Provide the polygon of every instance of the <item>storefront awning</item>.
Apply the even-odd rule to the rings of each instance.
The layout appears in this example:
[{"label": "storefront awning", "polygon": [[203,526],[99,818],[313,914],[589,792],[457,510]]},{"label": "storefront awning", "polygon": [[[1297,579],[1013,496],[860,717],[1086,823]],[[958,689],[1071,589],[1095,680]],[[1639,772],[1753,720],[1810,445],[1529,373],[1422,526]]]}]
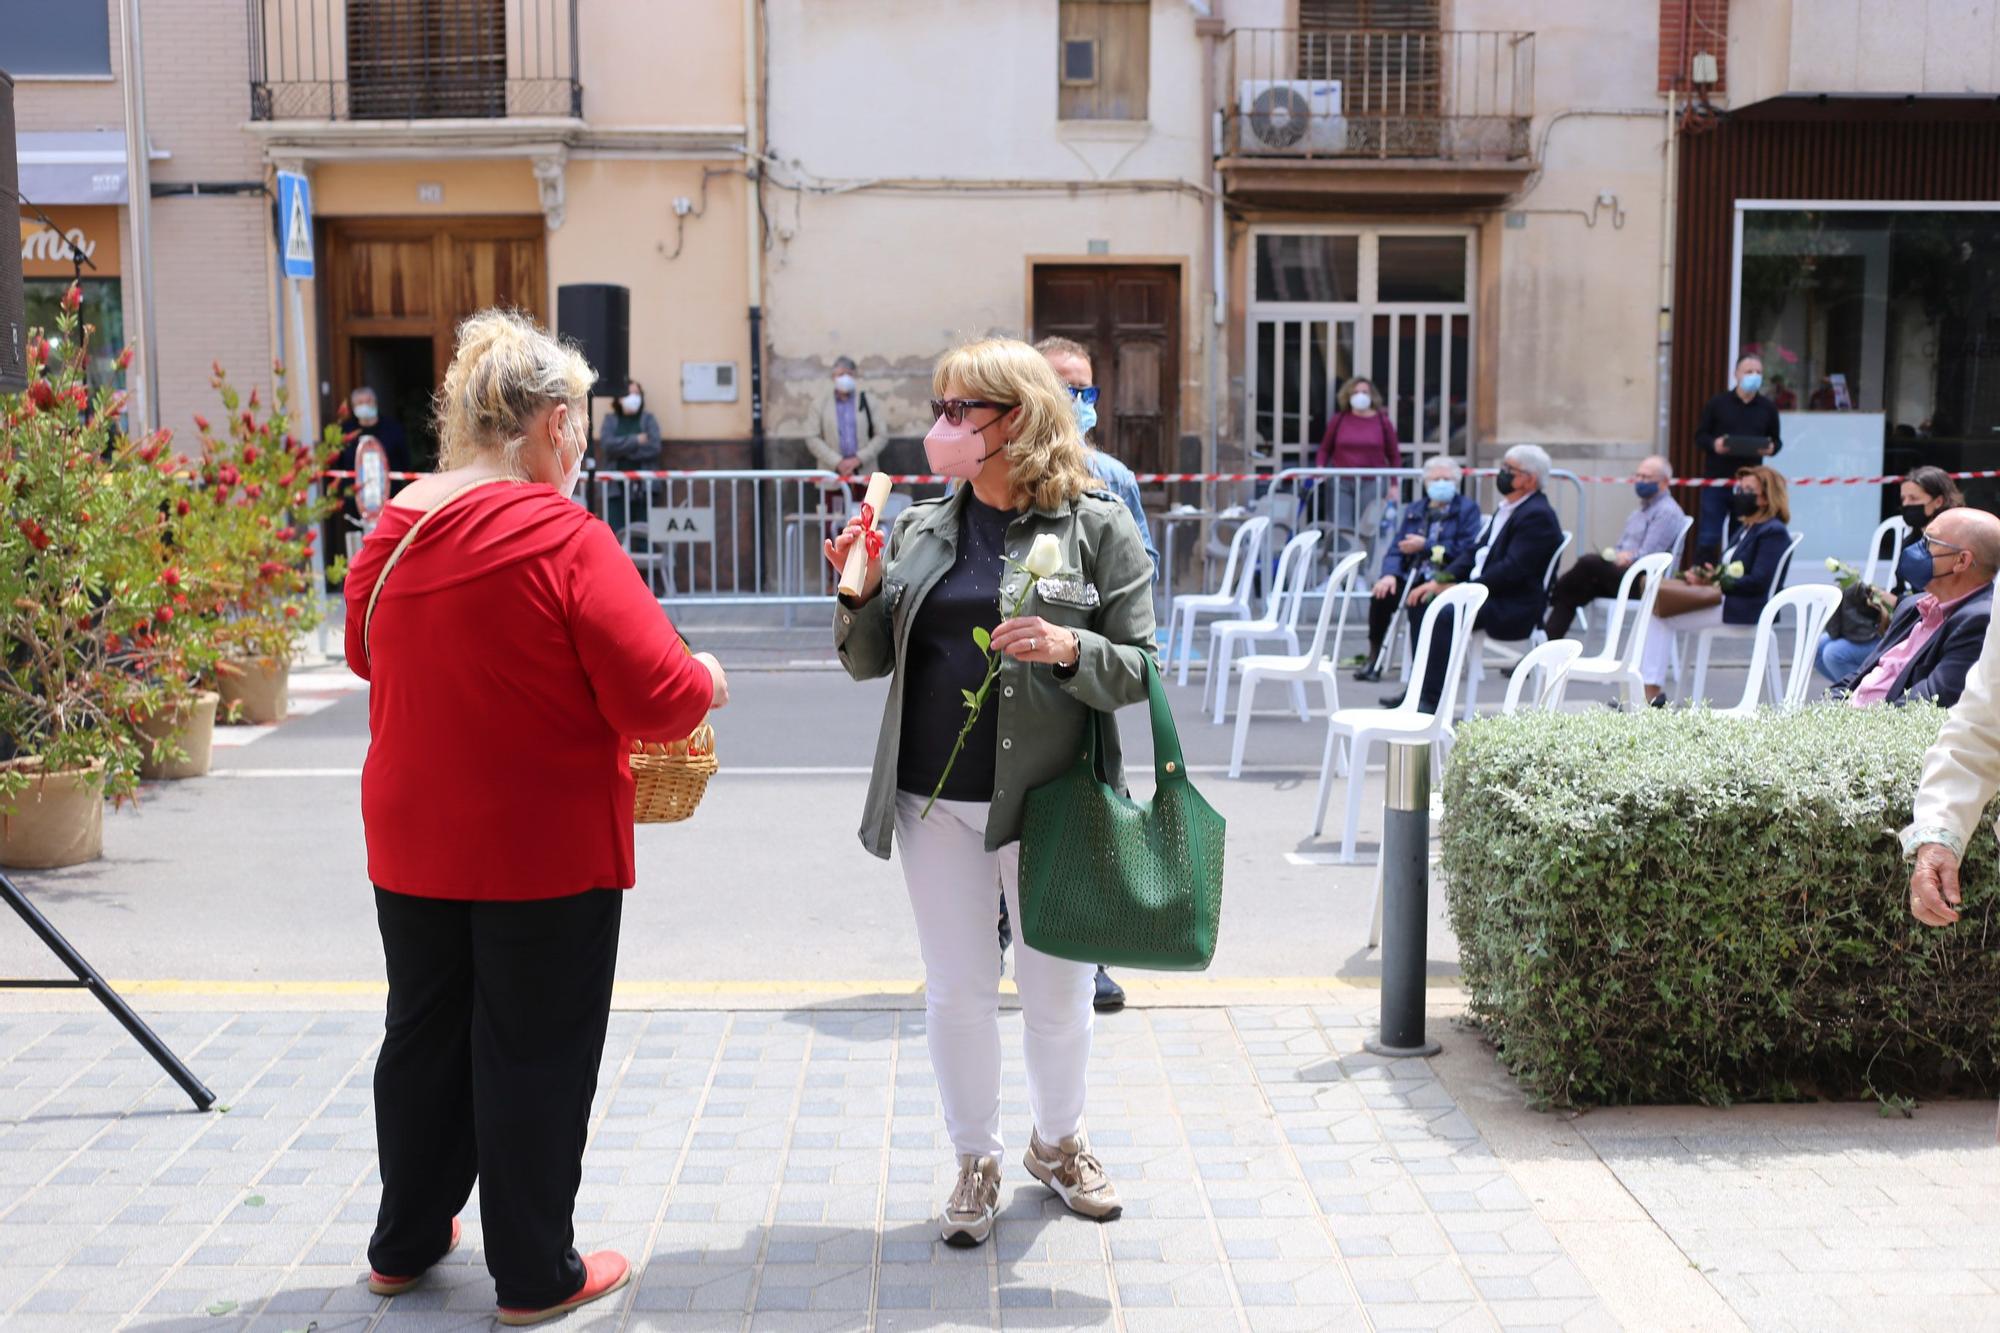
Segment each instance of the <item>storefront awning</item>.
[{"label": "storefront awning", "polygon": [[38,206],[69,204],[120,205],[129,200],[125,137],[121,130],[90,131],[22,131],[17,136],[20,193]]}]

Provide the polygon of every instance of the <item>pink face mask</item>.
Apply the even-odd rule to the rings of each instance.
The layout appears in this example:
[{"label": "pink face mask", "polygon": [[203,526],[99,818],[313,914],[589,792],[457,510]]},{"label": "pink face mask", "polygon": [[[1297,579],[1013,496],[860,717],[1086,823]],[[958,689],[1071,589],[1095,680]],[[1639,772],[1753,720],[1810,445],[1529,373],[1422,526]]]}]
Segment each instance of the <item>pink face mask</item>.
[{"label": "pink face mask", "polygon": [[927,462],[931,473],[969,481],[976,477],[987,460],[1005,448],[1004,443],[989,450],[981,431],[969,423],[951,424],[945,416],[939,416],[923,441]]}]

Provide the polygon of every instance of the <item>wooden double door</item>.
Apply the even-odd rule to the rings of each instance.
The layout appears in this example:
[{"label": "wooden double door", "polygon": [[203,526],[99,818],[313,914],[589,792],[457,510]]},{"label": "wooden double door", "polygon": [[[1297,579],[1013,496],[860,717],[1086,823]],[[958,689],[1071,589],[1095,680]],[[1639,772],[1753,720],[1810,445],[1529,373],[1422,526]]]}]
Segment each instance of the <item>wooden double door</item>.
[{"label": "wooden double door", "polygon": [[520,310],[540,322],[547,323],[547,266],[543,218],[538,216],[502,217],[326,219],[321,228],[323,347],[330,391],[322,405],[325,420],[356,386],[368,383],[383,397],[385,409],[403,422],[420,464],[434,448],[428,423],[428,401],[442,381],[454,351],[456,327],[469,314],[495,306]]},{"label": "wooden double door", "polygon": [[1180,271],[1169,265],[1047,264],[1034,266],[1032,281],[1034,338],[1063,335],[1090,349],[1098,400],[1098,422],[1092,442],[1139,473],[1178,471],[1178,395],[1180,376]]}]

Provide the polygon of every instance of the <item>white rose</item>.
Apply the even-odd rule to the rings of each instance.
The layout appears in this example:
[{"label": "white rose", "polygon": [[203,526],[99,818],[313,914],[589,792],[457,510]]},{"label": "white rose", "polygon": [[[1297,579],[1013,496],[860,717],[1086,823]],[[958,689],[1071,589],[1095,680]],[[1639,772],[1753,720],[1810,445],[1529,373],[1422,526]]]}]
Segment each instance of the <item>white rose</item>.
[{"label": "white rose", "polygon": [[1445,555],[1445,547],[1441,544],[1432,546],[1430,556],[1432,562],[1440,564],[1444,563]]},{"label": "white rose", "polygon": [[1740,578],[1744,576],[1745,568],[1741,561],[1731,561],[1727,567],[1726,572],[1731,578]]},{"label": "white rose", "polygon": [[1607,562],[1614,562],[1617,554],[1616,548],[1612,547],[1605,547],[1601,552],[1601,558]]},{"label": "white rose", "polygon": [[1059,572],[1063,566],[1063,553],[1060,541],[1054,534],[1044,533],[1036,538],[1023,564],[1028,573],[1037,578],[1049,577]]},{"label": "white rose", "polygon": [[1827,557],[1825,564],[1827,569],[1831,572],[1837,573],[1841,571],[1842,565],[1840,561],[1834,557]]}]

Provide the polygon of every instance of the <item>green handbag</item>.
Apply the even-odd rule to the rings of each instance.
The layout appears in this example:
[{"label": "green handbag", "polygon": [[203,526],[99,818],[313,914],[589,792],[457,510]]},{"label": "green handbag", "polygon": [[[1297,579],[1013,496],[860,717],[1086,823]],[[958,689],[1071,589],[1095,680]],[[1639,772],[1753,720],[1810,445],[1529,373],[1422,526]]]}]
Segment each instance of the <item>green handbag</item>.
[{"label": "green handbag", "polygon": [[1151,969],[1199,971],[1209,966],[1217,940],[1223,878],[1225,821],[1189,783],[1177,732],[1161,680],[1149,656],[1147,671],[1157,784],[1151,801],[1136,801],[1113,790],[1099,775],[1100,731],[1113,722],[1109,714],[1095,714],[1082,751],[1067,773],[1027,793],[1024,809],[1019,890],[1023,942],[1041,952],[1075,961]]}]

